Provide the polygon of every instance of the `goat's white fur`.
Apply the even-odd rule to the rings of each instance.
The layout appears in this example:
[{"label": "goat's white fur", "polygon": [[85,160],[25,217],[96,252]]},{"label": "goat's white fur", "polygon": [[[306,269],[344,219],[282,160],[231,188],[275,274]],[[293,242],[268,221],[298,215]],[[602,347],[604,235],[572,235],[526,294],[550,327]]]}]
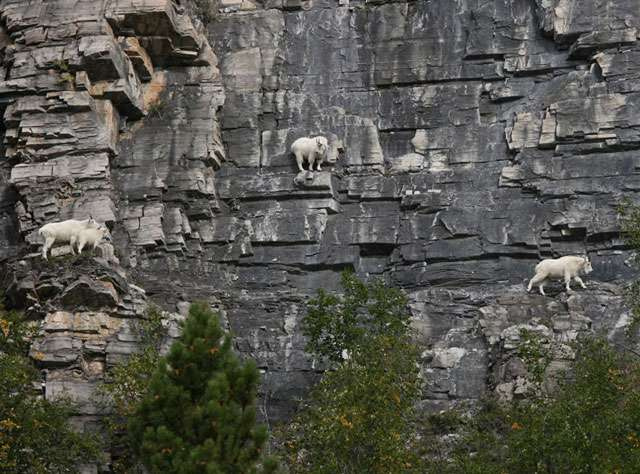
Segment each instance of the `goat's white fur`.
[{"label": "goat's white fur", "polygon": [[55,242],[70,242],[72,253],[76,254],[74,247],[77,242],[81,250],[87,243],[91,243],[94,249],[106,233],[106,228],[91,218],[84,220],[76,220],[72,219],[60,222],[55,222],[46,224],[40,228],[38,232],[44,239],[42,250],[42,257],[47,261],[47,252],[52,247]]},{"label": "goat's white fur", "polygon": [[295,156],[299,171],[304,171],[303,165],[305,157],[309,163],[309,170],[312,171],[316,162],[317,171],[321,171],[321,163],[326,160],[328,149],[328,141],[326,137],[322,136],[318,136],[314,137],[302,137],[295,140],[291,146],[291,151]]},{"label": "goat's white fur", "polygon": [[102,225],[97,228],[88,228],[81,230],[77,236],[73,236],[70,242],[71,247],[73,250],[74,244],[77,244],[77,253],[81,254],[83,249],[88,243],[93,251],[96,248],[108,233],[108,229]]},{"label": "goat's white fur", "polygon": [[546,259],[541,261],[535,268],[535,275],[530,281],[528,285],[527,291],[530,291],[533,285],[538,285],[540,293],[544,296],[544,284],[547,279],[564,279],[567,292],[571,292],[570,283],[572,278],[584,288],[587,288],[583,281],[579,276],[580,271],[586,275],[592,271],[592,267],[588,257],[572,256],[565,256],[555,259]]}]

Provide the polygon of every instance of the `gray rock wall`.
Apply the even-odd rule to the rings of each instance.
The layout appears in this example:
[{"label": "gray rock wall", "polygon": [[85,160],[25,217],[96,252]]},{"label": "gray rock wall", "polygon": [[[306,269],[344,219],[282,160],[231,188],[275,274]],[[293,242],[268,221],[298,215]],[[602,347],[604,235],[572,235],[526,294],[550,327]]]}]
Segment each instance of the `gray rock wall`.
[{"label": "gray rock wall", "polygon": [[[234,334],[238,351],[257,360],[263,372],[263,416],[285,419],[317,374],[318,364],[306,355],[299,328],[306,300],[319,288],[336,289],[341,269],[353,268],[362,276],[377,276],[406,289],[424,350],[424,408],[435,409],[480,397],[489,389],[505,397],[521,395],[526,384],[522,364],[514,354],[522,327],[554,337],[562,345],[586,330],[602,330],[614,341],[622,340],[628,319],[621,286],[636,274],[621,236],[615,208],[624,196],[638,201],[640,162],[638,156],[640,47],[637,40],[640,13],[634,0],[562,0],[369,2],[290,0],[223,0],[217,19],[204,30],[190,2],[165,0],[41,1],[0,0],[0,41],[4,79],[0,84],[0,105],[4,110],[3,159],[0,165],[0,249],[9,300],[43,325],[33,352],[47,372],[45,386],[50,397],[69,386],[82,402],[85,422],[97,414],[89,395],[110,364],[118,363],[137,347],[129,326],[151,299],[173,312],[202,297],[221,309]],[[39,261],[36,229],[46,222],[92,214],[112,228],[113,246],[102,246],[97,259]],[[588,288],[567,296],[558,284],[544,297],[524,292],[538,258],[589,253],[595,271],[587,279]],[[330,161],[321,172],[299,174],[288,148],[297,137],[320,134],[330,138]],[[553,368],[572,356],[567,350]]]},{"label": "gray rock wall", "polygon": [[[3,118],[0,170],[0,259],[3,271],[3,291],[10,306],[22,310],[40,326],[29,353],[42,370],[42,392],[50,400],[66,394],[78,401],[77,427],[89,430],[99,429],[99,419],[107,409],[95,392],[110,367],[120,363],[140,347],[135,322],[144,317],[150,299],[134,274],[147,249],[162,248],[167,256],[176,254],[184,243],[184,233],[196,235],[198,220],[211,220],[216,203],[212,177],[224,156],[216,114],[225,100],[216,59],[198,21],[192,18],[186,6],[167,0],[33,0],[0,0],[0,56],[2,67],[0,106]],[[69,245],[54,247],[49,263],[42,260],[37,251],[40,245],[37,229],[47,222],[92,216],[112,228],[113,241],[102,244],[93,256],[72,257]],[[160,294],[152,299],[172,311],[165,314],[169,342],[176,334],[185,306],[167,305]],[[171,287],[163,287],[163,295],[173,292]]]},{"label": "gray rock wall", "polygon": [[[219,198],[229,206],[223,210],[245,245],[237,252],[238,238],[217,244],[226,248],[224,266],[237,277],[229,291],[243,295],[229,307],[229,317],[244,349],[265,362],[272,406],[287,407],[288,378],[313,366],[304,355],[296,328],[304,311],[302,302],[316,287],[335,288],[340,268],[352,267],[362,275],[379,276],[408,290],[417,328],[425,345],[424,368],[428,381],[424,407],[439,408],[495,390],[507,398],[518,394],[524,384],[522,363],[513,356],[521,328],[547,332],[563,344],[587,329],[603,330],[613,339],[622,338],[627,318],[620,287],[634,275],[619,229],[615,207],[625,196],[637,200],[640,183],[637,133],[640,123],[635,100],[640,89],[637,34],[640,12],[635,1],[426,1],[396,2],[270,1],[266,3],[222,1],[222,15],[208,29],[211,44],[219,58],[226,99],[219,118],[228,159],[216,175]],[[538,258],[588,253],[595,267],[587,289],[568,296],[558,286],[547,298],[524,292]],[[289,148],[296,137],[319,134],[327,135],[339,160],[311,180],[297,173]]]}]

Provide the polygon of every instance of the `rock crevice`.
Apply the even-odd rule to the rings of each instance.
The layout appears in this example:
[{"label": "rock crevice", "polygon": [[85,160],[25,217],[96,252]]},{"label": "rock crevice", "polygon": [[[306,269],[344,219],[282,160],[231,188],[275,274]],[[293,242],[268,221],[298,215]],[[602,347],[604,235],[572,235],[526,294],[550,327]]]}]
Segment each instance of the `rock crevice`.
[{"label": "rock crevice", "polygon": [[[637,274],[620,231],[616,207],[624,197],[638,203],[640,163],[638,158],[640,47],[638,43],[639,14],[633,0],[397,1],[283,1],[221,0],[218,15],[206,28],[192,15],[194,4],[178,0],[42,1],[0,0],[0,48],[4,80],[0,84],[4,160],[0,166],[0,256],[7,270],[10,302],[42,321],[42,338],[33,349],[59,387],[74,386],[83,397],[107,367],[134,351],[137,343],[128,339],[127,321],[141,317],[149,299],[174,312],[195,299],[205,299],[223,308],[239,352],[256,359],[263,372],[264,416],[285,419],[320,367],[305,352],[299,328],[307,299],[319,288],[336,290],[340,270],[351,267],[363,277],[379,277],[408,291],[415,326],[425,350],[425,408],[442,409],[496,390],[503,397],[520,396],[527,385],[514,348],[524,328],[565,343],[584,331],[599,330],[616,342],[628,321],[621,287]],[[48,221],[91,216],[110,225],[115,255],[105,246],[96,259],[79,260],[62,271],[64,255],[47,267],[36,257],[37,228]],[[588,253],[594,266],[586,288],[568,296],[551,284],[547,298],[524,291],[539,258]],[[299,174],[289,147],[296,138],[321,134],[329,139],[330,159],[321,172]]]}]

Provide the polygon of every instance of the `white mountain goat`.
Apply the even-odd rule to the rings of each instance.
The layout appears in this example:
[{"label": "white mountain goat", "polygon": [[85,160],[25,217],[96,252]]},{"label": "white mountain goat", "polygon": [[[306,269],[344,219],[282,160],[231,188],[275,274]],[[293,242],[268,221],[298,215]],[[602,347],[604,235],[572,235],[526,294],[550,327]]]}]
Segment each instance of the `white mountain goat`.
[{"label": "white mountain goat", "polygon": [[544,296],[544,284],[547,279],[564,279],[567,292],[571,292],[570,283],[572,278],[584,288],[587,288],[583,281],[579,276],[579,272],[583,272],[585,275],[593,271],[591,264],[587,257],[573,256],[565,256],[555,259],[546,259],[541,261],[535,268],[535,275],[529,282],[527,290],[529,292],[533,285],[538,285],[540,293]]},{"label": "white mountain goat", "polygon": [[295,140],[291,146],[291,151],[295,156],[299,171],[304,171],[303,165],[305,158],[309,164],[309,170],[313,172],[314,162],[318,171],[321,171],[321,163],[327,159],[328,141],[326,137],[322,136],[317,136],[315,137],[302,137]]},{"label": "white mountain goat", "polygon": [[78,243],[81,251],[84,246],[89,242],[95,248],[107,232],[106,228],[91,218],[84,220],[76,220],[72,219],[60,222],[55,222],[46,224],[40,228],[38,232],[44,239],[44,243],[42,249],[42,257],[47,261],[47,252],[53,245],[56,242],[70,243],[72,252],[75,254],[74,245]]},{"label": "white mountain goat", "polygon": [[93,251],[108,235],[108,230],[105,225],[101,225],[97,228],[86,228],[80,231],[76,238],[74,235],[70,241],[71,247],[73,251],[74,244],[77,244],[77,253],[81,254],[83,249],[88,243]]}]

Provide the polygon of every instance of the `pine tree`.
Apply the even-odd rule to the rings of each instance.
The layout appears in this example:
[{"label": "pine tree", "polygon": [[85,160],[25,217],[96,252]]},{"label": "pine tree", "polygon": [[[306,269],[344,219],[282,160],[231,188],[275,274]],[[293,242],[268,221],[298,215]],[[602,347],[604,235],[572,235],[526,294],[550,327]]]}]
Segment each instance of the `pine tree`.
[{"label": "pine tree", "polygon": [[135,448],[143,462],[152,473],[209,474],[243,474],[260,472],[269,473],[275,471],[275,462],[270,459],[263,461],[261,470],[257,466],[263,458],[262,452],[267,438],[266,428],[256,426],[256,412],[255,403],[259,374],[253,361],[241,363],[232,351],[231,338],[221,330],[217,316],[203,303],[194,303],[184,324],[182,338],[173,344],[167,356],[161,360],[151,379],[149,389],[129,423],[129,429]]}]

